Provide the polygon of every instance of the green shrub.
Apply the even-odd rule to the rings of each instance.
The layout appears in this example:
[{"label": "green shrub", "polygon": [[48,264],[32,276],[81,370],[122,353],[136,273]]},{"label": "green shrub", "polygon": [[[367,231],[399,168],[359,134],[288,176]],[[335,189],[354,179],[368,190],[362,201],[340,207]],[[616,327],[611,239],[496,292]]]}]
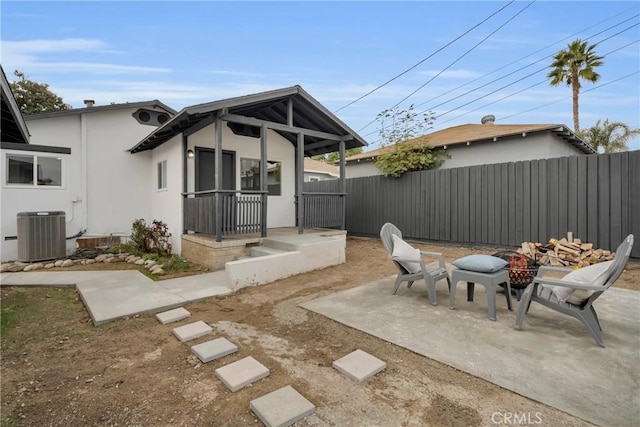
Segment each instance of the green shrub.
[{"label": "green shrub", "polygon": [[142,253],[134,242],[128,242],[126,243],[122,243],[109,247],[108,252],[117,254],[118,253],[129,253],[138,256],[140,256]]},{"label": "green shrub", "polygon": [[147,225],[145,219],[135,219],[132,226],[131,240],[142,253],[154,253],[163,256],[167,256],[171,254],[171,245],[169,241],[171,234],[168,230],[167,224],[159,220],[153,220],[152,225]]}]

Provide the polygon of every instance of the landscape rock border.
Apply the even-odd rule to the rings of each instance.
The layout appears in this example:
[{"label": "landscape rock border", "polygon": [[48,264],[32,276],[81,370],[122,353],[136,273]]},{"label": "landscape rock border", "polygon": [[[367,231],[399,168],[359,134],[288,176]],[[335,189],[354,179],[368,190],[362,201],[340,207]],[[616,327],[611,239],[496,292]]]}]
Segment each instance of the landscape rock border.
[{"label": "landscape rock border", "polygon": [[99,263],[108,263],[125,262],[131,264],[144,266],[150,273],[158,276],[165,275],[164,265],[154,260],[146,260],[142,257],[137,256],[126,252],[116,254],[106,252],[97,248],[97,250],[91,251],[86,251],[80,254],[77,252],[70,256],[53,261],[31,263],[16,261],[4,263],[0,264],[0,272],[22,272],[35,271],[45,269],[51,269],[55,267],[64,268],[79,264],[84,265]]}]

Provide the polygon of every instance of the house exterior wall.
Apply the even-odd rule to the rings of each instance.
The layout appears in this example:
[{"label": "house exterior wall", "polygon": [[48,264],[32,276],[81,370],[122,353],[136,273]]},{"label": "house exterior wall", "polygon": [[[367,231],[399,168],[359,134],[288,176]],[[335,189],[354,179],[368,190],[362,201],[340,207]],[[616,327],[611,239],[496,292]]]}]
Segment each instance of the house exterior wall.
[{"label": "house exterior wall", "polygon": [[[183,226],[182,195],[183,187],[183,165],[182,136],[178,135],[152,151],[151,162],[149,173],[150,188],[146,189],[151,199],[151,216],[150,221],[155,219],[163,221],[167,224],[172,235],[171,238],[172,252],[181,253],[181,237]],[[166,161],[167,185],[166,189],[158,189],[158,163],[162,161]],[[135,154],[134,156],[147,153],[147,152]]]},{"label": "house exterior wall", "polygon": [[304,174],[304,182],[317,181],[327,180],[338,179],[338,177],[332,176],[324,173],[310,172],[305,171]]},{"label": "house exterior wall", "polygon": [[[464,144],[458,144],[448,147],[445,152],[450,156],[438,169],[447,169],[486,164],[491,164],[520,161],[564,157],[584,154],[581,150],[565,142],[561,141],[550,132],[538,132],[524,137],[520,135],[500,138],[496,141],[473,142],[468,146]],[[359,162],[348,162],[346,166],[346,178],[352,178],[381,175],[380,171],[376,167],[373,161],[364,159]]]},{"label": "house exterior wall", "polygon": [[468,146],[463,144],[454,145],[447,148],[446,153],[450,156],[439,169],[447,169],[485,164],[492,164],[528,160],[552,158],[584,154],[579,149],[567,143],[561,142],[550,133],[546,132],[529,135],[523,137],[519,135],[499,139],[495,141],[472,143]]},{"label": "house exterior wall", "polygon": [[355,178],[371,176],[377,175],[381,175],[381,172],[377,168],[374,161],[370,160],[364,160],[364,159],[359,162],[350,162],[346,164],[345,170],[345,174],[346,178]]},{"label": "house exterior wall", "polygon": [[[149,173],[151,153],[132,155],[127,150],[155,128],[140,124],[131,116],[135,108],[123,108],[114,110],[82,113],[27,120],[31,135],[30,143],[36,145],[66,147],[71,149],[71,155],[7,150],[2,150],[2,169],[6,168],[6,155],[13,152],[60,157],[63,163],[61,187],[30,187],[6,185],[6,173],[3,173],[1,192],[2,208],[1,232],[2,250],[0,257],[3,261],[12,260],[17,257],[17,240],[5,240],[5,236],[17,236],[16,216],[18,212],[31,211],[65,211],[66,233],[68,237],[85,229],[87,237],[112,234],[129,235],[132,221],[136,218],[149,218],[150,212]],[[67,240],[67,253],[72,252],[76,246],[75,240]]]},{"label": "house exterior wall", "polygon": [[[267,224],[269,228],[295,226],[295,220],[295,147],[288,141],[272,130],[268,130],[267,139],[267,160],[281,162],[282,169],[281,174],[281,196],[268,196]],[[235,151],[236,188],[240,190],[241,174],[240,160],[243,158],[260,159],[260,139],[236,135],[222,122],[222,150]],[[195,151],[195,147],[215,148],[215,125],[213,124],[193,134],[188,136],[188,148]],[[195,164],[194,159],[189,159],[187,165],[188,191],[193,192],[195,187]],[[181,145],[174,142],[173,145]]]}]

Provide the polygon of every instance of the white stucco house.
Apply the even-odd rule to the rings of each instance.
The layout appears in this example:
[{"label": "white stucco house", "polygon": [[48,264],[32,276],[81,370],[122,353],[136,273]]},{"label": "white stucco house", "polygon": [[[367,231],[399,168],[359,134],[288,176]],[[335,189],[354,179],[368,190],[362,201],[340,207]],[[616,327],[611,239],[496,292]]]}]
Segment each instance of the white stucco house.
[{"label": "white stucco house", "polygon": [[309,182],[329,180],[338,179],[340,176],[339,168],[328,163],[308,158],[304,158],[304,182]]},{"label": "white stucco house", "polygon": [[[67,235],[97,238],[129,235],[132,221],[137,218],[163,220],[170,228],[174,253],[182,253],[185,240],[195,256],[203,247],[194,246],[198,236],[209,236],[206,245],[211,246],[211,239],[224,249],[226,240],[245,235],[267,236],[267,229],[297,226],[301,234],[306,227],[344,227],[344,191],[334,195],[304,194],[304,158],[336,151],[341,152],[341,169],[344,170],[344,150],[366,145],[365,141],[299,86],[190,106],[177,112],[158,101],[96,106],[91,102],[84,108],[26,116],[25,120],[31,134],[31,141],[2,141],[3,182],[2,187],[2,261],[16,258],[16,215],[25,211],[65,211]],[[70,253],[76,246],[75,240],[67,240],[67,248]]]},{"label": "white stucco house", "polygon": [[[130,234],[131,224],[135,218],[151,218],[151,193],[149,189],[155,178],[149,155],[132,156],[127,149],[173,115],[176,111],[156,100],[144,102],[95,106],[92,101],[86,101],[88,107],[30,115],[24,118],[31,136],[29,141],[7,141],[3,134],[1,153],[2,161],[1,216],[2,261],[17,259],[17,214],[21,212],[64,212],[67,236],[120,236]],[[76,239],[68,239],[66,243],[68,252],[76,248]]]},{"label": "white stucco house", "polygon": [[[422,144],[444,149],[447,156],[439,169],[455,168],[478,165],[552,158],[588,154],[595,154],[594,150],[563,124],[494,124],[494,116],[485,116],[480,124],[467,124],[452,127],[421,136],[412,140]],[[346,158],[346,170],[347,178],[352,178],[377,175],[381,174],[375,165],[375,157],[391,148],[384,147],[352,156]]]}]

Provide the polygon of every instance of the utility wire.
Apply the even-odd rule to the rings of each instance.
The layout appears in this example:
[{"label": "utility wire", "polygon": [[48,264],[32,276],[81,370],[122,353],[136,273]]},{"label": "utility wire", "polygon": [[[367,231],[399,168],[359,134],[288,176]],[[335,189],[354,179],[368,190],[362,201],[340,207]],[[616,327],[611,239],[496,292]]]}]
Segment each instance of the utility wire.
[{"label": "utility wire", "polygon": [[528,8],[534,4],[536,0],[533,0],[527,5],[515,14],[492,32],[485,37],[479,42],[469,49],[446,67],[435,75],[430,79],[393,106],[390,108],[394,108],[401,104],[405,101],[423,88],[432,81],[438,77],[455,64],[462,59],[468,54],[474,50],[492,36],[509,23],[522,13]]},{"label": "utility wire", "polygon": [[[435,117],[435,118],[439,118],[468,105],[476,102],[512,85],[532,76],[547,69],[549,67],[545,67],[526,76],[482,96],[466,103],[449,110]],[[478,108],[443,122],[439,122],[439,124],[443,124],[467,115],[471,113],[479,110],[527,90],[546,82],[547,82],[547,79],[544,80],[526,88],[492,102],[484,105]],[[639,39],[604,54],[605,57],[625,48],[640,41]],[[629,29],[639,25],[638,23],[616,34],[611,36],[601,41],[605,41]],[[586,90],[582,92],[588,92]]]},{"label": "utility wire", "polygon": [[377,91],[383,87],[399,78],[420,65],[435,55],[451,45],[472,31],[515,2],[515,0],[511,0],[510,2],[493,13],[471,28],[448,43],[435,51],[414,65],[392,78],[381,84],[375,88],[356,99],[341,107],[333,112],[336,113],[352,105]]},{"label": "utility wire", "polygon": [[[554,56],[553,55],[549,55],[521,68],[474,89],[469,91],[422,111],[416,114],[422,114],[447,103],[473,92],[512,75],[512,74],[520,71],[547,59]],[[512,85],[536,74],[548,68],[549,67],[545,67],[498,89],[457,107],[437,116],[440,117],[449,113],[486,97],[498,91],[506,88]],[[640,14],[634,16],[586,38],[585,40],[589,40],[638,16],[640,16]],[[595,44],[600,44],[633,28],[640,24],[636,23],[624,29],[599,41]],[[604,55],[606,56],[637,42],[636,40],[634,42],[612,51]],[[363,136],[367,137],[379,131],[373,131]],[[438,124],[446,123],[452,120],[449,120],[445,122],[439,122]],[[495,71],[491,71],[490,75]],[[459,116],[455,118],[462,117],[463,116]]]},{"label": "utility wire", "polygon": [[[577,35],[613,18],[629,10],[620,13],[562,39],[538,50],[509,63],[498,68],[484,75],[474,79],[455,88],[445,92],[435,97],[418,104],[415,107],[421,106],[442,97],[459,89],[484,78],[498,71],[501,71],[510,66],[523,60],[528,58],[557,44],[572,38]],[[474,92],[490,84],[508,77],[513,74],[523,70],[547,59],[553,55],[549,55],[538,60],[502,76],[474,89],[429,108],[431,110],[436,108],[470,93]],[[584,39],[584,40],[588,40],[601,34],[624,23],[640,16],[640,14],[636,14],[636,15],[618,23]]]},{"label": "utility wire", "polygon": [[[505,26],[532,5],[537,0],[533,0],[526,6],[506,21],[496,29],[452,62],[425,83],[419,87],[393,106],[390,108],[392,109],[398,106],[412,96],[447,70],[459,61],[494,34]],[[358,130],[358,132],[362,131],[368,127],[372,124],[376,122],[376,118],[375,118]]]}]

